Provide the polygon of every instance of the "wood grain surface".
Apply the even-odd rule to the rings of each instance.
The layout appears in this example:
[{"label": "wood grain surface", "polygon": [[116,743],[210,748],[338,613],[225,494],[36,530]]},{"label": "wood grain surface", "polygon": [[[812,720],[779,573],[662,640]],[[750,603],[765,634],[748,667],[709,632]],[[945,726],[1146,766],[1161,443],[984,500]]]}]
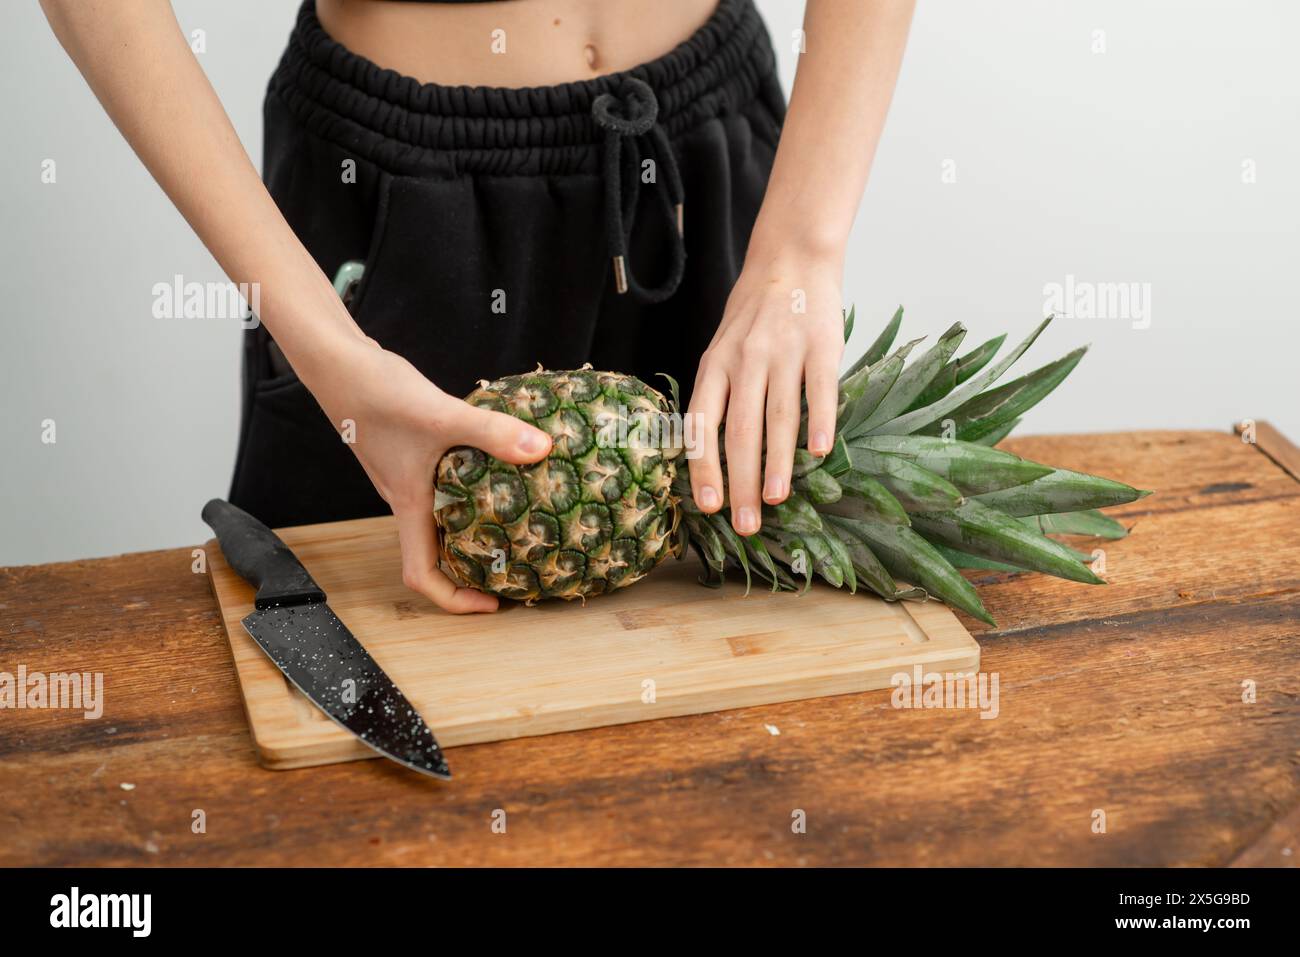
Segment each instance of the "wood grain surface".
[{"label": "wood grain surface", "polygon": [[1155,496],[1114,511],[1134,531],[1125,541],[1073,544],[1104,547],[1108,587],[1090,587],[1028,574],[973,574],[1000,629],[963,619],[982,645],[982,670],[1000,676],[1000,711],[992,721],[969,709],[895,709],[886,690],[455,748],[453,783],[431,781],[379,760],[284,772],[263,770],[250,737],[219,612],[188,548],[98,560],[0,570],[0,671],[103,671],[107,708],[99,721],[65,710],[0,711],[0,864],[780,865],[925,864],[1241,865],[1294,863],[1300,772],[1300,483],[1261,450],[1226,431],[1026,437],[1005,444],[1023,455],[1157,489]]},{"label": "wood grain surface", "polygon": [[[735,575],[719,589],[701,587],[695,558],[664,564],[645,580],[590,602],[543,602],[531,608],[507,603],[500,613],[486,616],[447,616],[430,601],[419,601],[403,586],[395,520],[391,516],[282,529],[278,532],[327,595],[330,607],[430,724],[443,748],[890,687],[899,673],[973,674],[979,667],[979,646],[949,608],[937,602],[893,602],[817,583],[805,594],[773,593],[758,582],[748,595]],[[214,539],[205,545],[209,575],[226,627],[254,740],[263,765],[283,770],[379,756],[375,751],[328,717],[292,685],[248,634],[241,621],[254,610],[254,591],[226,562]]]}]

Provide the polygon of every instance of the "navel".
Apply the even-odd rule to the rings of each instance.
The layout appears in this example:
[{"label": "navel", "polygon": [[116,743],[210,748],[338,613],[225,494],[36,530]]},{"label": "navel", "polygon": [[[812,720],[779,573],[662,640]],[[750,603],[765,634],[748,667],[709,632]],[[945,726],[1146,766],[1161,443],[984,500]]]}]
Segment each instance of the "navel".
[{"label": "navel", "polygon": [[598,67],[599,59],[599,55],[596,48],[593,44],[589,43],[584,46],[584,56],[589,68],[594,70]]}]

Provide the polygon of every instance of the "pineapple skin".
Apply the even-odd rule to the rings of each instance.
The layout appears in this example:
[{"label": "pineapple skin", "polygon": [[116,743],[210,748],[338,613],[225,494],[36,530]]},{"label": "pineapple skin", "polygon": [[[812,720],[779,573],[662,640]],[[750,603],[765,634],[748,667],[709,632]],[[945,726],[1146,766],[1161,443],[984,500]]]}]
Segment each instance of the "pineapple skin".
[{"label": "pineapple skin", "polygon": [[514,415],[551,435],[552,451],[540,462],[519,466],[496,459],[480,450],[463,446],[452,449],[439,461],[435,482],[440,504],[434,515],[443,560],[459,583],[493,594],[531,604],[542,598],[583,599],[635,583],[668,557],[682,553],[679,499],[672,489],[682,451],[675,438],[673,409],[663,395],[633,376],[584,368],[570,371],[539,370],[485,382],[465,399],[472,405]]}]

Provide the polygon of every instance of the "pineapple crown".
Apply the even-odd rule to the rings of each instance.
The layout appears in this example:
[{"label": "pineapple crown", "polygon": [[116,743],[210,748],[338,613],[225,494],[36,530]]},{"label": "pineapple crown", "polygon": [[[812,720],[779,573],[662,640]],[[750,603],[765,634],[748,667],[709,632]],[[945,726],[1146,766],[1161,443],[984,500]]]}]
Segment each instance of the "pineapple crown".
[{"label": "pineapple crown", "polygon": [[[1087,565],[1091,557],[1049,537],[1049,533],[1120,539],[1127,529],[1097,509],[1133,501],[1150,493],[1108,479],[1035,463],[994,447],[1073,370],[1087,349],[1082,347],[1005,385],[988,388],[1024,354],[1051,320],[1049,316],[1010,352],[994,363],[1006,335],[988,340],[961,356],[956,355],[967,329],[955,323],[922,356],[906,361],[921,340],[912,340],[891,351],[904,315],[901,306],[874,342],[841,377],[834,449],[821,459],[801,449],[796,453],[791,494],[781,505],[764,505],[761,531],[745,538],[733,531],[727,507],[707,515],[692,502],[686,469],[679,469],[673,488],[686,517],[678,532],[682,551],[688,543],[702,559],[705,584],[720,585],[729,570],[743,573],[748,588],[755,576],[777,589],[808,588],[814,576],[854,592],[859,585],[888,600],[936,597],[987,623],[996,624],[959,568],[1042,572],[1078,582],[1104,584]],[[846,342],[854,326],[853,308],[843,318]],[[800,428],[800,446],[807,442],[807,403]],[[678,385],[669,378],[674,403],[679,404]]]}]

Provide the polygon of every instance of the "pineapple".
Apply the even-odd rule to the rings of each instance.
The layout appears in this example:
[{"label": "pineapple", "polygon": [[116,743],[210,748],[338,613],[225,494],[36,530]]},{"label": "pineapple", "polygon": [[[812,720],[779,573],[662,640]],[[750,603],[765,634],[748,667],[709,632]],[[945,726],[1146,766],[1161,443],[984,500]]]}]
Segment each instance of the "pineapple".
[{"label": "pineapple", "polygon": [[[1102,583],[1085,564],[1090,558],[1047,536],[1051,533],[1120,538],[1126,529],[1097,510],[1150,494],[1107,479],[1034,463],[993,447],[1076,366],[1083,348],[998,388],[987,389],[1030,347],[1051,317],[1001,360],[993,363],[1005,337],[997,337],[957,357],[966,329],[956,323],[916,360],[906,362],[919,339],[890,352],[902,320],[901,307],[875,341],[841,379],[835,448],[822,459],[797,451],[790,497],[778,506],[764,505],[760,533],[744,538],[732,529],[727,508],[706,516],[691,500],[676,384],[670,381],[674,402],[632,376],[590,370],[532,372],[483,383],[466,401],[522,418],[551,434],[554,448],[544,461],[523,466],[504,463],[474,448],[459,447],[446,453],[437,468],[435,520],[445,562],[463,584],[530,603],[545,597],[584,598],[631,584],[691,545],[704,563],[704,584],[720,585],[727,570],[743,573],[748,588],[755,576],[777,590],[807,589],[815,576],[836,587],[864,588],[888,600],[938,598],[989,624],[995,624],[959,568],[1033,570],[1080,582]],[[853,326],[852,310],[845,318],[846,340]]]},{"label": "pineapple", "polygon": [[583,598],[636,582],[667,556],[680,553],[680,489],[674,487],[682,454],[680,439],[669,435],[676,420],[665,397],[634,377],[589,369],[554,372],[541,370],[484,383],[466,399],[471,404],[515,415],[545,430],[553,438],[549,457],[526,467],[505,463],[469,446],[452,449],[441,459],[437,471],[435,513],[444,558],[462,582],[492,593],[530,602],[543,597]]}]

